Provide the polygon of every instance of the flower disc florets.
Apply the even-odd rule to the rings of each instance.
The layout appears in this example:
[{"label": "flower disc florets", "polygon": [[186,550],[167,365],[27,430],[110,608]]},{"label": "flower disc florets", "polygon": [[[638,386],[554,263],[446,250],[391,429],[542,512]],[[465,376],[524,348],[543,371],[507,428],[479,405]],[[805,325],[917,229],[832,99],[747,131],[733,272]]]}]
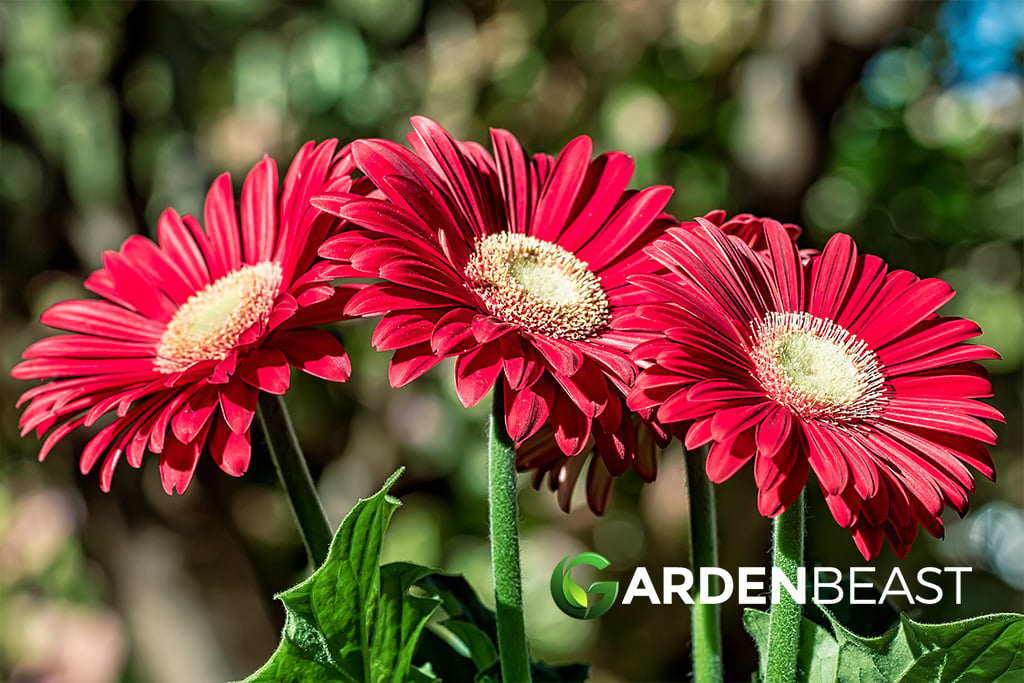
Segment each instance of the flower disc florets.
[{"label": "flower disc florets", "polygon": [[821,418],[841,422],[862,419],[877,415],[882,407],[884,388],[884,378],[878,357],[864,342],[834,322],[803,312],[770,312],[765,319],[753,324],[752,353],[757,378],[769,397],[805,418]]},{"label": "flower disc florets", "polygon": [[225,359],[242,333],[257,322],[265,322],[269,316],[282,281],[282,269],[274,262],[263,262],[255,265],[246,265],[223,276],[189,298],[172,317],[161,337],[153,366],[160,372],[167,374],[179,372],[200,361]]},{"label": "flower disc florets", "polygon": [[511,233],[495,233],[477,241],[474,253],[465,270],[466,277],[492,314],[508,322],[519,324],[529,330],[564,340],[583,340],[597,335],[608,326],[610,319],[609,302],[597,276],[590,270],[587,264],[559,245],[526,235]]}]

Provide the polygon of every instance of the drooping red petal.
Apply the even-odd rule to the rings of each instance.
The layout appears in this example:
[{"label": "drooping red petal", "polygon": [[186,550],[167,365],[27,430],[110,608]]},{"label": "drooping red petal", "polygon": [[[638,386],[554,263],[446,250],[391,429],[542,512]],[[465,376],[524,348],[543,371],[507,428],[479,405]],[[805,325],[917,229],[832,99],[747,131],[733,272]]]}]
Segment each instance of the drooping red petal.
[{"label": "drooping red petal", "polygon": [[502,361],[499,343],[480,345],[475,349],[458,357],[455,370],[456,390],[459,397],[464,406],[469,407],[475,404],[484,397],[494,384],[502,369]]},{"label": "drooping red petal", "polygon": [[228,427],[223,423],[218,423],[212,431],[210,439],[210,451],[218,465],[223,471],[232,476],[240,476],[248,470],[251,454],[251,447],[249,431],[239,433]]},{"label": "drooping red petal", "polygon": [[389,369],[389,380],[392,387],[397,388],[405,385],[423,374],[440,362],[444,357],[433,355],[427,342],[399,349],[395,352],[392,358]]},{"label": "drooping red petal", "polygon": [[255,351],[246,359],[239,369],[239,376],[252,387],[273,394],[283,395],[290,384],[290,371],[287,359],[282,351],[276,348],[263,348]]},{"label": "drooping red petal", "polygon": [[332,381],[341,382],[346,381],[351,374],[351,364],[341,342],[325,330],[312,328],[306,329],[280,332],[274,335],[273,342],[283,351],[288,363],[311,375]]},{"label": "drooping red petal", "polygon": [[506,411],[505,420],[509,436],[518,444],[533,436],[544,424],[548,419],[554,398],[555,389],[548,377],[542,377],[531,386],[514,391],[506,381],[504,386]]},{"label": "drooping red petal", "polygon": [[164,490],[168,495],[172,495],[176,492],[184,495],[192,479],[199,457],[199,449],[194,445],[184,444],[172,437],[165,443],[160,455],[160,474]]}]

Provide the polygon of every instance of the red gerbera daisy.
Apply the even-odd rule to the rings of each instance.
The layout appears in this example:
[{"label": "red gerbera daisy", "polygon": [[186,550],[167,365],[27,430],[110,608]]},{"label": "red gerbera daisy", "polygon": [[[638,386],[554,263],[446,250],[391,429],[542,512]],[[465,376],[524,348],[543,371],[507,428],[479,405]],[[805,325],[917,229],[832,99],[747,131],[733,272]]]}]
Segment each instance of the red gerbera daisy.
[{"label": "red gerbera daisy", "polygon": [[641,275],[631,279],[666,301],[638,310],[651,329],[664,330],[665,337],[638,345],[632,356],[646,367],[628,398],[631,408],[653,410],[664,425],[684,423],[687,449],[711,443],[705,470],[713,482],[723,482],[753,459],[761,514],[775,517],[796,499],[813,469],[836,522],[850,529],[858,548],[867,560],[879,553],[884,535],[901,558],[908,552],[920,524],[937,538],[944,533],[940,516],[946,504],[964,515],[975,482],[967,464],[992,479],[995,468],[984,444],[994,444],[997,436],[981,419],[1003,420],[998,410],[972,399],[992,396],[985,370],[972,360],[999,357],[990,348],[961,343],[981,332],[971,320],[938,316],[935,311],[954,295],[949,285],[937,279],[920,279],[906,271],[888,271],[881,258],[858,254],[850,237],[836,234],[820,255],[803,262],[780,224],[765,221],[768,251],[759,253],[700,218],[694,230],[673,229],[647,251],[675,275],[669,279]]},{"label": "red gerbera daisy", "polygon": [[[446,358],[454,355],[457,394],[467,407],[476,403],[500,380],[507,429],[518,448],[548,425],[551,430],[534,441],[549,458],[572,456],[582,468],[585,452],[596,448],[601,463],[593,476],[611,481],[637,461],[637,426],[623,399],[637,372],[627,353],[632,346],[651,335],[622,326],[623,313],[648,297],[625,276],[657,267],[642,250],[674,220],[662,212],[672,190],[666,186],[627,191],[634,164],[629,156],[616,152],[593,158],[590,138],[576,138],[555,158],[545,155],[528,156],[509,132],[492,129],[493,157],[480,145],[456,142],[438,124],[419,116],[413,119],[412,151],[385,139],[353,143],[355,161],[387,199],[383,200],[324,195],[313,204],[362,227],[333,237],[319,253],[340,263],[336,275],[382,279],[354,296],[346,308],[347,315],[382,316],[372,340],[379,350],[396,350],[389,369],[392,386],[402,386]],[[653,478],[653,449],[641,458],[641,475]],[[521,470],[547,461],[534,455],[518,462]],[[591,507],[600,512],[607,495],[590,497]]]},{"label": "red gerbera daisy", "polygon": [[128,238],[119,252],[104,253],[104,267],[88,277],[85,286],[104,300],[75,300],[56,304],[43,314],[42,323],[79,334],[49,336],[29,347],[11,374],[18,379],[54,379],[23,394],[18,405],[31,400],[21,419],[22,434],[53,431],[41,447],[40,460],[68,433],[114,410],[115,418],[89,441],[80,458],[84,474],[103,456],[99,485],[109,491],[114,468],[122,456],[134,467],[139,467],[145,450],[158,454],[164,490],[185,492],[205,443],[221,469],[236,477],[246,471],[250,458],[249,430],[260,390],[280,395],[289,387],[289,365],[323,378],[344,382],[351,369],[342,345],[330,333],[310,326],[339,320],[353,287],[333,287],[315,251],[339,221],[312,208],[309,197],[326,189],[353,192],[348,153],[335,154],[336,140],[315,146],[310,142],[297,153],[278,195],[278,170],[274,161],[267,157],[249,172],[242,191],[239,222],[228,174],[220,175],[205,198],[205,231],[195,218],[167,209],[158,223],[158,245],[141,235]]}]

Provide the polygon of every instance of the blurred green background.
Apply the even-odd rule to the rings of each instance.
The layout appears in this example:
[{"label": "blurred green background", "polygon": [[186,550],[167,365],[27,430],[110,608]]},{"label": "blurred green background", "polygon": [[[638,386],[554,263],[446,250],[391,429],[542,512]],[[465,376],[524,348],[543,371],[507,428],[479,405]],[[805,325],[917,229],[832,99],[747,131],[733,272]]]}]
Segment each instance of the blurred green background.
[{"label": "blurred green background", "polygon": [[[284,612],[270,597],[302,576],[304,555],[267,459],[256,457],[243,479],[229,478],[205,457],[186,496],[164,496],[153,457],[138,471],[122,465],[109,495],[76,470],[85,432],[68,437],[40,466],[38,441],[18,438],[16,397],[31,385],[9,379],[24,347],[48,332],[36,320],[48,304],[83,295],[82,279],[131,233],[152,234],[164,207],[199,214],[208,183],[224,169],[236,179],[267,152],[283,166],[306,139],[380,136],[403,140],[412,114],[428,114],[461,138],[485,141],[487,126],[509,128],[533,151],[555,152],[575,135],[590,134],[598,150],[621,149],[637,158],[636,185],[674,184],[673,213],[684,219],[717,208],[772,216],[805,226],[804,246],[818,246],[839,230],[893,266],[949,280],[960,293],[944,312],[975,318],[1004,360],[991,364],[998,406],[1009,418],[995,452],[999,483],[981,480],[965,521],[947,513],[947,541],[921,536],[901,567],[971,565],[961,606],[949,601],[910,614],[932,621],[1024,607],[1024,469],[1021,456],[1021,250],[1024,186],[1021,158],[1023,6],[1011,0],[949,3],[608,0],[603,2],[360,0],[307,3],[260,0],[161,2],[66,2],[10,0],[0,5],[0,187],[2,238],[0,344],[0,679],[18,681],[209,681],[243,677],[264,661],[276,644]],[[333,521],[401,464],[409,468],[395,490],[404,502],[388,538],[386,555],[465,573],[488,600],[482,408],[465,411],[455,397],[448,364],[401,391],[386,388],[387,355],[369,349],[370,323],[336,325],[354,361],[353,380],[335,387],[297,375],[287,398]],[[597,681],[682,680],[688,677],[689,617],[685,607],[618,606],[597,621],[575,621],[559,613],[547,593],[549,573],[565,554],[594,549],[613,562],[603,577],[627,579],[635,566],[684,566],[688,563],[682,455],[677,444],[664,455],[657,483],[621,480],[606,517],[593,518],[577,495],[575,512],[564,516],[547,492],[522,491],[527,610],[534,653],[550,661],[592,661]],[[768,564],[770,522],[756,513],[752,474],[746,469],[718,490],[724,568]],[[808,562],[843,568],[865,564],[811,486]],[[757,657],[734,600],[724,607],[727,679],[748,679]],[[885,575],[897,559],[887,547],[874,564]]]}]

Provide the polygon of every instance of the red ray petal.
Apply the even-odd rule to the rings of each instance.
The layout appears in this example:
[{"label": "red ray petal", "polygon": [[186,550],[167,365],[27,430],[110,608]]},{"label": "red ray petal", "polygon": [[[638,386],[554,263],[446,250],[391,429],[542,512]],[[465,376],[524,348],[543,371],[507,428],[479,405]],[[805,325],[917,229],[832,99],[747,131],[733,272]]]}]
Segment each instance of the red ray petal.
[{"label": "red ray petal", "polygon": [[340,341],[327,331],[319,329],[304,329],[276,333],[272,338],[272,342],[282,350],[289,363],[310,375],[337,382],[346,381],[351,374],[351,363]]},{"label": "red ray petal", "polygon": [[241,198],[241,231],[244,262],[248,264],[255,264],[269,260],[274,252],[278,223],[276,201],[278,189],[278,175],[276,163],[266,155],[248,174],[244,183]]},{"label": "red ray petal", "polygon": [[290,380],[290,370],[288,362],[283,352],[276,348],[263,348],[253,351],[241,365],[238,372],[239,376],[252,387],[272,394],[283,395],[289,386]]},{"label": "red ray petal", "polygon": [[224,173],[215,180],[207,194],[204,206],[204,220],[211,242],[211,251],[215,256],[210,264],[211,276],[214,279],[240,267],[242,263],[241,243],[233,190],[229,174]]},{"label": "red ray petal", "polygon": [[502,368],[502,360],[499,344],[492,343],[480,346],[458,357],[455,370],[456,391],[464,406],[469,407],[479,402],[493,386]]}]

